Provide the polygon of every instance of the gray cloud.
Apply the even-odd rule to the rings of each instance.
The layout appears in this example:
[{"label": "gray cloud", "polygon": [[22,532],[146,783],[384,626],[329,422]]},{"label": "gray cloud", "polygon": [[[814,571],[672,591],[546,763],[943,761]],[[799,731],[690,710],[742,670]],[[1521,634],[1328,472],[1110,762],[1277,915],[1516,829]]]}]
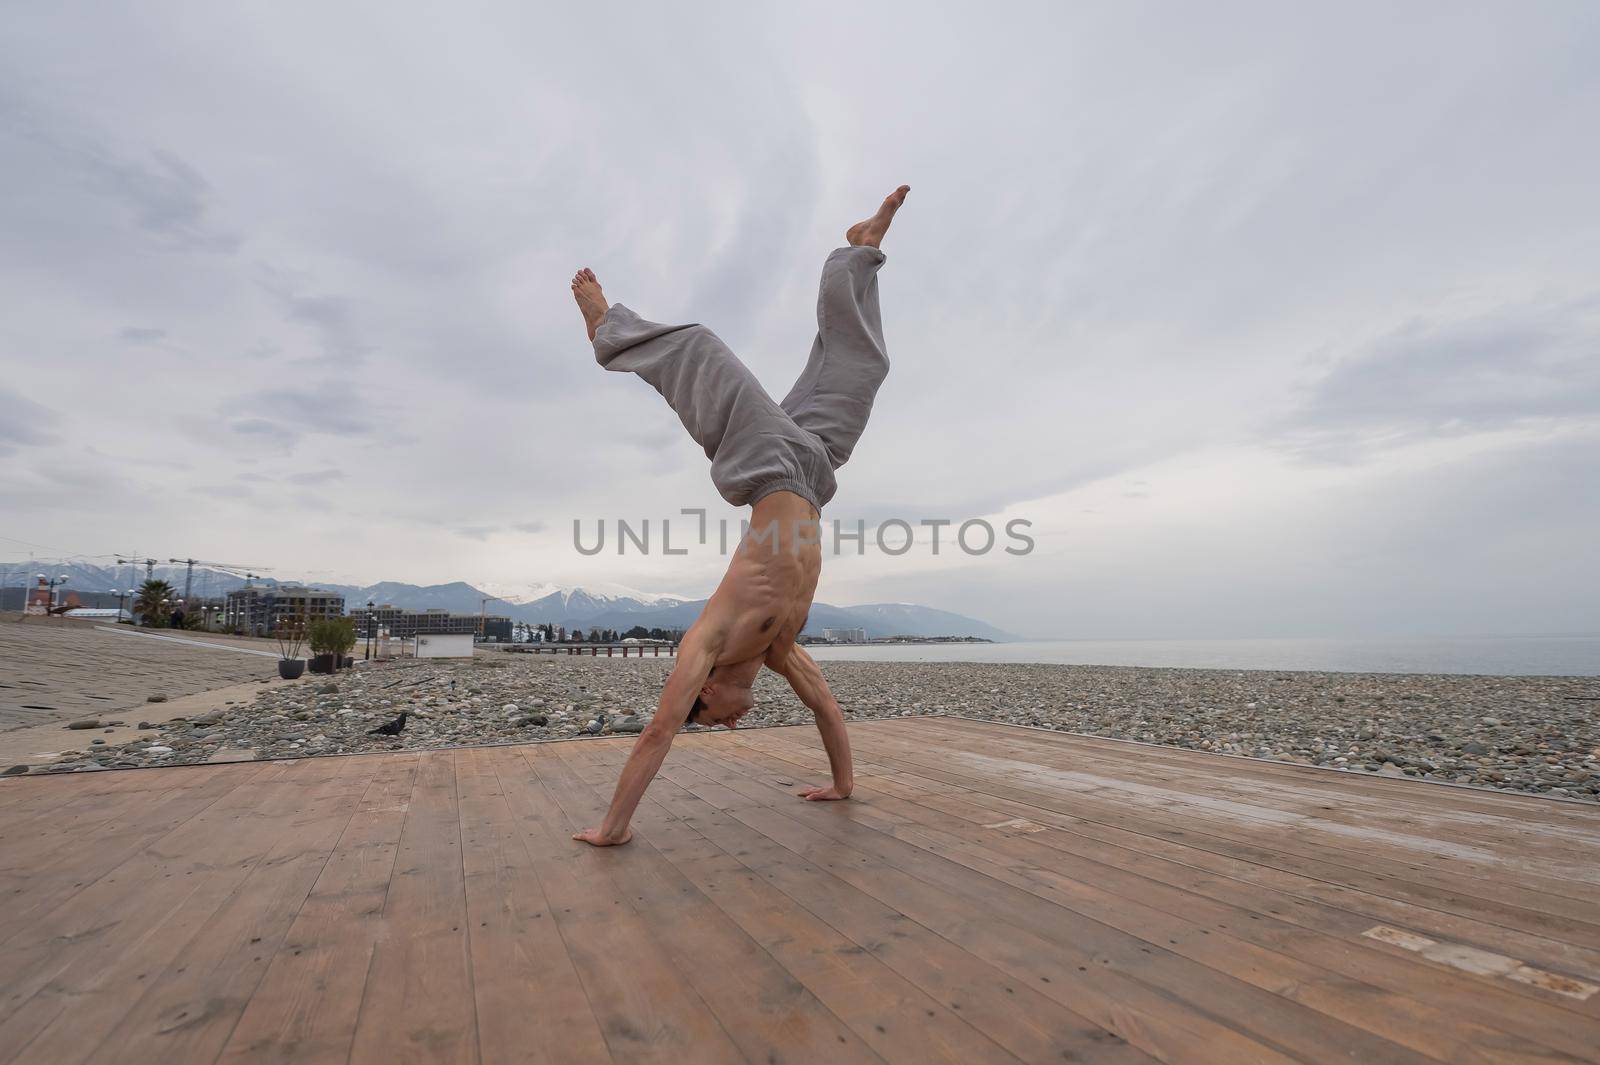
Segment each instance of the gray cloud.
[{"label": "gray cloud", "polygon": [[238,484],[222,484],[220,485],[197,486],[192,489],[194,493],[210,497],[228,499],[241,499],[253,496],[253,491],[248,485]]},{"label": "gray cloud", "polygon": [[358,362],[372,351],[372,346],[362,340],[356,324],[353,300],[333,295],[310,295],[299,292],[291,280],[280,271],[270,270],[260,283],[262,288],[276,298],[282,306],[288,321],[309,327],[319,337],[323,358],[340,363]]},{"label": "gray cloud", "polygon": [[0,455],[10,455],[20,447],[37,447],[54,443],[61,438],[52,429],[62,421],[58,412],[41,405],[13,390],[0,386],[0,440]]},{"label": "gray cloud", "polygon": [[[375,427],[370,419],[352,409],[354,402],[341,386],[329,382],[325,389],[303,388],[271,388],[240,396],[226,403],[225,411],[249,415],[244,422],[235,424],[236,431],[264,432],[281,434],[292,431],[303,433],[313,432],[341,436],[356,436],[368,433]],[[241,429],[241,425],[250,425],[251,429]]]},{"label": "gray cloud", "polygon": [[133,327],[124,327],[118,331],[118,338],[131,344],[143,344],[156,342],[166,338],[167,330],[159,328]]},{"label": "gray cloud", "polygon": [[17,141],[25,142],[48,159],[48,163],[71,182],[119,205],[137,226],[174,250],[227,254],[238,249],[240,238],[219,228],[211,217],[213,189],[196,167],[169,149],[154,146],[133,155],[112,146],[89,122],[73,122],[54,107],[39,107],[12,85],[0,84],[0,128]]},{"label": "gray cloud", "polygon": [[[0,34],[0,288],[8,295],[0,367],[0,486],[35,540],[253,560],[289,573],[333,566],[369,579],[626,580],[662,591],[708,592],[717,566],[652,557],[630,572],[598,572],[559,547],[572,517],[723,512],[699,450],[649,386],[597,368],[565,283],[576,266],[594,266],[611,296],[660,321],[702,321],[723,335],[775,396],[798,374],[815,330],[817,267],[845,229],[902,180],[914,191],[888,242],[880,289],[893,370],[830,511],[841,518],[958,518],[1020,507],[1064,515],[1039,543],[1078,543],[1081,553],[926,571],[829,565],[822,581],[883,582],[871,596],[975,610],[1014,630],[1139,633],[1181,617],[1189,628],[1359,623],[1358,597],[1281,595],[1321,576],[1307,558],[1344,551],[1392,583],[1404,558],[1419,618],[1493,617],[1525,577],[1528,615],[1561,615],[1593,569],[1571,481],[1476,512],[1455,496],[1428,499],[1471,527],[1414,522],[1422,450],[1461,487],[1479,476],[1526,477],[1539,461],[1577,469],[1596,418],[1596,266],[1600,28],[1582,4],[1439,10],[1409,21],[1361,2],[1331,13],[1266,3],[1213,12],[1025,3],[1010,16],[899,4],[822,14],[692,2],[636,12],[606,31],[607,77],[595,78],[592,52],[564,45],[591,30],[588,13],[497,2],[455,27],[443,66],[436,25],[397,11],[374,50],[367,16],[330,7],[312,35],[289,11],[245,19],[227,6],[42,6]],[[1295,491],[1301,477],[1335,486],[1347,512],[1304,505],[1260,524],[1238,520]],[[1493,563],[1505,597],[1474,608],[1457,593]],[[1221,514],[1226,535],[1202,548],[1190,534]],[[1548,573],[1550,557],[1573,559],[1565,594]],[[316,521],[239,521],[252,507]],[[1563,453],[1518,451],[1534,437],[1565,440]],[[115,530],[83,520],[91,505],[118,514]],[[1379,578],[1348,585],[1384,602]],[[840,40],[873,40],[871,63]]]},{"label": "gray cloud", "polygon": [[1502,429],[1542,420],[1585,419],[1600,416],[1600,301],[1591,300],[1510,308],[1450,321],[1415,320],[1377,339],[1363,351],[1340,361],[1305,390],[1305,400],[1274,427],[1277,440],[1309,457],[1331,459],[1359,457],[1378,447],[1429,437],[1456,436]]},{"label": "gray cloud", "polygon": [[246,417],[241,419],[228,421],[227,426],[229,431],[252,441],[251,446],[264,446],[285,451],[291,449],[302,434],[277,422],[268,419],[256,417]]},{"label": "gray cloud", "polygon": [[319,470],[303,472],[292,474],[286,478],[289,482],[299,485],[312,485],[327,484],[343,480],[346,475],[342,470],[335,468],[327,468]]}]

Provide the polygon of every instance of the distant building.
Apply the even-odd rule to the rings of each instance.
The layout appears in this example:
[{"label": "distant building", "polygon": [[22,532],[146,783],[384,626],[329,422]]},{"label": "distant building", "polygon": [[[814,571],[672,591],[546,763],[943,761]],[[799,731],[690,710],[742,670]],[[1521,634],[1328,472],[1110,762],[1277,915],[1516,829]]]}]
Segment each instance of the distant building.
[{"label": "distant building", "polygon": [[867,643],[867,637],[864,628],[825,628],[822,633],[827,641],[838,643]]},{"label": "distant building", "polygon": [[453,633],[451,634],[421,634],[413,637],[412,655],[417,658],[472,658],[474,639],[471,633]]},{"label": "distant building", "polygon": [[125,610],[116,608],[80,607],[68,609],[64,614],[66,618],[121,621],[133,619],[131,613]]},{"label": "distant building", "polygon": [[337,593],[300,586],[263,587],[251,585],[228,593],[224,610],[224,624],[230,628],[241,629],[253,635],[270,635],[285,623],[297,620],[310,621],[323,618],[344,616],[344,597]]},{"label": "distant building", "polygon": [[[491,642],[511,642],[513,625],[511,617],[489,615],[453,614],[443,608],[416,612],[387,604],[371,608],[372,624],[396,638],[409,639],[419,635],[469,634]],[[353,612],[358,635],[366,637],[369,611],[362,607]]]}]

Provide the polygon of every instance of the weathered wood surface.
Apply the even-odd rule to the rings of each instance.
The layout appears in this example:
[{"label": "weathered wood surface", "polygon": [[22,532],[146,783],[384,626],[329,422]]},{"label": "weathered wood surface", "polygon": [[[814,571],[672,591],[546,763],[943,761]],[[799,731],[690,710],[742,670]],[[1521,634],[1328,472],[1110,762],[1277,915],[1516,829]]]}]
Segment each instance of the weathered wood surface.
[{"label": "weathered wood surface", "polygon": [[817,733],[798,727],[682,735],[640,809],[632,846],[600,851],[571,842],[570,832],[599,820],[632,738],[0,780],[0,1060],[31,1063],[500,1062],[1540,1062],[1600,1061],[1600,811],[1576,804],[1343,774],[954,719],[852,724],[859,788],[849,803],[803,803],[794,793],[827,774]]}]

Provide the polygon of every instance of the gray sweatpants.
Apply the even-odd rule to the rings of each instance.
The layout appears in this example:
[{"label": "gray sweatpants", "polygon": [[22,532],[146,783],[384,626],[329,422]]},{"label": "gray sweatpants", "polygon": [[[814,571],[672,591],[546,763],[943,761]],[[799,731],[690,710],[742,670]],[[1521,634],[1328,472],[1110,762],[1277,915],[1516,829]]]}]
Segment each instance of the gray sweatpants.
[{"label": "gray sweatpants", "polygon": [[886,257],[878,248],[851,246],[835,249],[824,263],[818,297],[818,332],[805,368],[781,405],[773,401],[753,375],[714,332],[700,324],[666,325],[646,321],[621,303],[613,303],[599,325],[594,342],[597,361],[608,370],[636,373],[654,387],[667,401],[712,463],[712,480],[725,501],[742,507],[780,489],[800,494],[820,510],[836,492],[834,471],[848,460],[868,420],[875,395],[888,372],[875,275]]}]

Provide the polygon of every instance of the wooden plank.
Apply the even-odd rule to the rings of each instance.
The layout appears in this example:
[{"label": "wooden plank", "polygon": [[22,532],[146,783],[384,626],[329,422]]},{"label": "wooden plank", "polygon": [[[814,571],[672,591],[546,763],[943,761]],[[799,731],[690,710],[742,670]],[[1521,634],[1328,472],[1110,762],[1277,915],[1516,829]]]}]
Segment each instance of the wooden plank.
[{"label": "wooden plank", "polygon": [[172,775],[163,773],[144,773],[127,770],[108,770],[93,772],[46,774],[0,778],[0,843],[13,839],[12,832],[32,827],[30,820],[76,804],[82,799],[102,797],[108,794],[167,790],[179,784]]},{"label": "wooden plank", "polygon": [[746,1060],[649,927],[599,874],[623,852],[594,849],[572,840],[553,797],[524,757],[526,748],[487,748],[479,754],[494,767],[550,906],[548,914],[557,924],[613,1059],[620,1062],[742,1062]]},{"label": "wooden plank", "polygon": [[[82,794],[74,797],[70,785],[64,783],[48,790],[68,795],[68,801],[52,803],[48,809],[30,814],[16,805],[0,804],[0,891],[9,896],[25,892],[31,878],[40,874],[45,867],[72,857],[77,850],[60,847],[62,839],[86,840],[117,837],[117,828],[125,832],[130,816],[149,817],[158,811],[162,803],[218,778],[226,767],[209,765],[201,773],[146,776],[146,784],[159,779],[164,785],[153,788],[85,788]],[[84,782],[138,775],[130,771],[110,771],[84,776]],[[230,777],[233,784],[243,779],[237,772]],[[122,822],[115,828],[107,828],[108,822]]]},{"label": "wooden plank", "polygon": [[[1206,1014],[1181,998],[1151,987],[1081,950],[1062,950],[1027,929],[1007,922],[1002,914],[986,906],[977,907],[900,869],[886,856],[842,845],[769,807],[767,796],[744,794],[748,782],[696,749],[669,763],[668,776],[698,795],[695,778],[714,780],[748,800],[727,809],[732,817],[855,887],[1005,973],[1013,981],[1021,981],[1158,1058],[1221,1062],[1321,1060],[1314,1049],[1303,1058]],[[775,796],[794,803],[792,795],[780,789]],[[1371,1060],[1405,1060],[1382,1055]]]},{"label": "wooden plank", "polygon": [[[870,953],[754,873],[695,829],[695,812],[679,816],[667,811],[661,792],[676,788],[670,781],[657,780],[633,819],[636,827],[672,865],[716,902],[720,912],[756,941],[885,1060],[916,1065],[927,1062],[1007,1061],[1007,1051],[977,1030],[959,1014],[912,984]],[[598,758],[597,743],[560,745],[562,759],[585,770],[579,774],[601,801],[609,798],[620,763]],[[1032,1060],[1065,1060],[1044,1038],[1027,1044],[1039,1053],[1022,1056]],[[689,811],[711,811],[677,788]],[[1040,1029],[1035,1017],[1027,1032],[1031,1036]],[[1040,997],[1038,1006],[1051,1005]]]},{"label": "wooden plank", "polygon": [[[213,1061],[224,1045],[342,834],[371,790],[376,761],[368,759],[342,759],[330,767],[339,773],[324,788],[304,790],[298,809],[270,823],[272,850],[160,974],[141,982],[144,993],[88,1060],[94,1065],[128,1065],[158,1061]],[[67,1022],[76,1029],[82,1021],[75,1010]],[[59,1052],[51,1061],[73,1061]]]},{"label": "wooden plank", "polygon": [[40,825],[36,830],[6,841],[4,870],[0,872],[0,897],[7,901],[0,909],[0,947],[148,846],[233,791],[257,779],[261,766],[249,765],[209,767],[207,772],[177,774],[178,784],[165,789],[101,794],[90,800],[93,811],[88,817],[89,827]]},{"label": "wooden plank", "polygon": [[[1510,901],[1498,901],[1457,889],[1453,879],[1447,887],[1378,872],[1346,862],[1323,860],[1293,832],[1261,825],[1231,826],[1206,817],[1192,807],[1182,807],[1184,829],[1173,829],[1174,812],[1167,807],[1127,801],[1124,792],[1056,784],[1021,771],[1004,778],[961,761],[929,746],[868,735],[864,747],[932,779],[1014,799],[1050,812],[1111,823],[1133,823],[1139,831],[1174,839],[1340,887],[1512,929],[1580,949],[1567,956],[1597,957],[1592,926],[1515,904],[1518,894],[1510,878],[1496,892]],[[1381,867],[1381,859],[1372,858],[1371,864]]]},{"label": "wooden plank", "polygon": [[[668,776],[658,777],[650,790],[668,813],[739,863],[757,884],[766,883],[786,897],[789,908],[810,913],[848,939],[855,949],[843,948],[842,955],[874,958],[933,1000],[1020,1059],[1031,1061],[1090,1060],[1098,1062],[1145,1062],[1151,1058],[1116,1034],[977,958],[946,939],[730,817],[708,810],[704,797],[680,786]],[[921,1027],[938,1019],[937,1007],[927,1023],[913,1011],[909,1021],[889,1017],[873,1021],[874,1032],[883,1037],[890,1051],[908,1041],[914,1047],[925,1035]],[[717,791],[696,780],[695,792]],[[971,1060],[991,1060],[982,1054]]]},{"label": "wooden plank", "polygon": [[454,752],[429,752],[421,758],[381,921],[382,932],[375,945],[350,1052],[351,1065],[411,1063],[472,1063],[478,1059],[477,1029],[467,932],[461,833],[454,766]]},{"label": "wooden plank", "polygon": [[[1368,981],[1372,967],[1339,965],[1345,953],[1359,953],[1381,963],[1390,960],[1371,951],[1327,941],[1336,951],[1316,951],[1325,944],[1302,937],[1288,950],[1255,941],[1251,930],[1272,922],[1251,909],[1223,906],[1090,861],[1073,861],[1044,845],[1036,831],[1000,831],[939,813],[932,793],[914,792],[907,801],[876,794],[853,806],[851,819],[997,880],[993,898],[1005,911],[1035,918],[1035,927],[1052,929],[1051,910],[1056,907],[1075,912],[1344,1021],[1441,1060],[1500,1063],[1590,1060],[1600,1027],[1558,1010],[1544,1010],[1541,1022],[1514,1034],[1492,1024],[1493,1018],[1513,1016],[1526,1005],[1506,989],[1482,988],[1452,974],[1412,963],[1386,985]],[[1476,1010],[1454,998],[1438,1006],[1428,1004],[1429,992],[1441,988],[1476,999]],[[749,765],[792,771],[797,766],[750,749]],[[1587,1040],[1578,1029],[1591,1029]],[[1559,1030],[1545,1030],[1552,1020]]]},{"label": "wooden plank", "polygon": [[[1489,950],[1583,979],[1600,958],[1581,933],[1600,924],[1579,869],[1592,828],[1569,810],[1511,829],[1525,800],[1475,795],[1470,817],[1450,808],[1456,792],[1411,783],[1389,809],[1374,798],[1385,784],[1333,775],[1295,789],[1296,770],[1195,754],[1150,759],[1082,747],[1075,737],[948,721],[855,724],[859,796],[848,804],[803,804],[793,792],[826,774],[826,757],[811,729],[685,734],[639,810],[631,847],[594,851],[567,838],[601,814],[632,739],[138,772],[139,787],[111,786],[111,773],[21,783],[84,786],[64,801],[0,807],[0,860],[20,875],[0,920],[16,922],[0,983],[0,1059],[113,1065],[132,1061],[550,1061],[955,1060],[1600,1062],[1600,995],[1582,999],[1471,967]],[[1428,956],[1364,934],[1380,923],[1442,941]],[[1368,827],[1379,842],[1370,856],[1351,847],[1348,829]],[[1513,860],[1525,835],[1539,872],[1528,874]],[[1436,828],[1449,863],[1417,850]]]},{"label": "wooden plank", "polygon": [[[1416,983],[1418,969],[1440,975],[1416,956],[1362,936],[1375,923],[1372,917],[1289,894],[1295,879],[1284,874],[1267,881],[1227,875],[1261,871],[1245,862],[1231,870],[1221,858],[1216,869],[1206,863],[1216,857],[1172,842],[1042,812],[1007,800],[894,774],[874,775],[866,795],[900,795],[920,810],[938,811],[960,819],[973,838],[989,840],[1017,838],[1058,853],[1071,868],[1092,868],[1092,882],[1121,891],[1157,890],[1156,884],[1178,889],[1180,895],[1158,894],[1172,911],[1214,930],[1230,928],[1253,942],[1319,962],[1354,977],[1416,994],[1445,1008],[1496,1017],[1497,1025],[1537,1041],[1555,1039],[1555,1048],[1576,1054],[1600,1041],[1600,1030],[1583,1037],[1592,1024],[1574,1023],[1571,1013],[1594,1017],[1593,1005],[1515,982],[1485,986],[1479,978],[1446,971],[1443,985]],[[791,743],[763,742],[801,773],[825,764],[824,753]],[[1254,909],[1256,920],[1242,922],[1233,907]],[[1029,828],[1001,830],[1008,819],[1022,819]],[[958,823],[946,820],[943,826],[957,831]]]},{"label": "wooden plank", "polygon": [[[1177,1000],[1214,1016],[1228,1016],[1230,1027],[1265,1044],[1281,1048],[1307,1061],[1335,1060],[1351,1052],[1371,1061],[1423,1061],[1426,1056],[1244,979],[1240,975],[1190,960],[1164,941],[1148,942],[1073,909],[1051,905],[988,875],[974,872],[943,854],[932,854],[855,821],[856,804],[821,805],[795,802],[789,789],[773,786],[769,775],[736,759],[701,758],[696,767],[763,803],[764,832],[782,832],[787,840],[818,854],[835,850],[856,856],[864,872],[876,865],[891,867],[902,883],[909,879],[936,890],[970,912],[995,913],[976,936],[988,949],[1013,953],[1030,948],[1059,962],[1054,971],[1072,981],[1074,963],[1100,989],[1114,981],[1125,1000]],[[1261,979],[1275,990],[1288,982],[1269,973]],[[1026,964],[1034,971],[1052,972],[1030,957]],[[737,813],[743,819],[758,816],[754,810]],[[1304,992],[1323,1000],[1322,988]],[[1333,984],[1331,974],[1311,974]],[[1251,959],[1259,967],[1265,958]],[[891,887],[895,878],[882,878]]]},{"label": "wooden plank", "polygon": [[219,1062],[297,1065],[332,1065],[346,1062],[374,948],[382,930],[382,911],[413,789],[420,755],[407,753],[370,757],[374,762],[372,783],[276,952],[268,956],[266,972],[218,1057]]},{"label": "wooden plank", "polygon": [[[785,1057],[802,1061],[822,1058],[837,1062],[876,1062],[882,1060],[804,985],[726,916],[700,888],[662,857],[648,838],[638,833],[625,851],[612,851],[613,860],[595,864],[609,886],[644,920],[747,1059],[764,1061],[781,1049]],[[536,745],[522,750],[557,802],[571,832],[581,831],[603,819],[608,800],[594,796],[564,760],[558,745]]]},{"label": "wooden plank", "polygon": [[480,1049],[484,1065],[503,1063],[582,1063],[611,1061],[603,1036],[555,922],[546,917],[550,907],[537,871],[517,832],[495,768],[478,748],[456,752],[462,834],[467,914]]},{"label": "wooden plank", "polygon": [[[1112,789],[1057,789],[1036,781],[990,773],[987,770],[964,767],[925,743],[912,744],[884,736],[867,736],[862,754],[871,764],[885,765],[885,771],[900,775],[911,774],[939,782],[942,786],[962,787],[1080,820],[1117,824],[1134,831],[1179,840],[1217,853],[1238,854],[1263,865],[1279,865],[1298,875],[1343,886],[1360,880],[1362,889],[1374,887],[1379,894],[1386,885],[1390,894],[1401,896],[1413,884],[1437,895],[1437,882],[1455,885],[1457,877],[1416,871],[1411,878],[1376,873],[1362,866],[1360,861],[1320,861],[1316,847],[1307,848],[1297,833],[1275,830],[1267,826],[1226,826],[1199,814],[1184,817],[1184,830],[1172,829],[1173,815],[1165,808],[1148,809],[1143,805],[1121,801]],[[1462,893],[1460,910],[1494,903]],[[1565,944],[1565,949],[1591,957],[1600,957],[1593,948]],[[1543,933],[1528,923],[1516,927],[1523,936]],[[1431,900],[1403,899],[1422,908],[1436,904]],[[1533,920],[1549,927],[1550,915],[1534,915]],[[1520,882],[1514,875],[1507,875],[1503,888]],[[872,763],[871,758],[888,759],[888,763]],[[1382,865],[1382,859],[1369,859],[1373,865]],[[1494,925],[1492,917],[1483,922],[1485,925]],[[1309,858],[1297,852],[1310,850]]]},{"label": "wooden plank", "polygon": [[[1235,760],[1219,758],[1218,772],[1206,777],[1209,786],[1200,790],[1187,784],[1195,776],[1166,774],[1161,768],[1129,761],[1108,762],[1035,740],[1030,732],[998,728],[991,740],[977,749],[960,737],[918,738],[926,749],[950,752],[954,761],[987,769],[1006,763],[1014,775],[1066,789],[1098,788],[1116,790],[1125,802],[1153,808],[1179,807],[1193,811],[1198,818],[1226,829],[1255,825],[1291,832],[1331,860],[1371,865],[1400,877],[1446,873],[1484,899],[1506,901],[1504,876],[1515,869],[1524,907],[1581,921],[1595,913],[1597,871],[1582,855],[1600,845],[1600,832],[1548,825],[1542,833],[1522,832],[1501,840],[1502,846],[1516,845],[1515,859],[1504,849],[1496,849],[1486,823],[1481,834],[1472,837],[1448,824],[1450,818],[1437,807],[1424,818],[1399,816],[1397,805],[1372,804],[1364,821],[1341,823],[1340,802],[1319,802],[1297,811],[1307,801],[1292,788],[1249,781],[1236,791],[1223,767],[1233,769]],[[1308,768],[1303,774],[1319,781],[1328,775]],[[1454,789],[1432,786],[1435,795],[1451,795]]]},{"label": "wooden plank", "polygon": [[32,1044],[73,1057],[87,1054],[128,1010],[148,980],[167,965],[272,848],[272,823],[307,803],[309,795],[319,806],[337,797],[338,764],[304,762],[266,768],[248,793],[238,789],[157,841],[15,938],[6,954],[12,974],[6,998],[0,1004],[0,1045],[33,1056]]},{"label": "wooden plank", "polygon": [[[1568,902],[1570,912],[1591,912],[1600,900],[1600,869],[1585,856],[1600,846],[1600,817],[1593,808],[1533,798],[1493,814],[1482,807],[1467,812],[1455,799],[1463,790],[1424,782],[1379,781],[1367,783],[1394,785],[1389,796],[1364,794],[1350,777],[1350,788],[1336,790],[1347,777],[1311,768],[1278,767],[1279,773],[1263,777],[1248,760],[1211,755],[1211,772],[1198,765],[1176,773],[1173,766],[1119,750],[1072,748],[1052,734],[990,726],[988,739],[977,746],[984,754],[1020,758],[1024,764],[1071,770],[1092,775],[1108,768],[1130,790],[1143,783],[1165,800],[1198,775],[1208,782],[1203,793],[1191,791],[1183,801],[1201,804],[1233,820],[1259,818],[1273,825],[1318,833],[1319,848],[1365,860],[1376,850],[1411,872],[1444,872],[1453,877],[1469,876],[1493,885],[1509,865],[1508,849],[1514,848],[1518,882]],[[933,719],[919,737],[940,748],[964,750],[974,737],[971,727],[952,729],[949,721]],[[1563,809],[1562,818],[1541,820],[1525,816],[1529,802]],[[1543,824],[1540,831],[1528,832],[1529,824]],[[1383,829],[1374,830],[1374,818],[1381,820]]]},{"label": "wooden plank", "polygon": [[1451,807],[1462,813],[1481,813],[1498,819],[1510,815],[1527,823],[1557,827],[1580,826],[1588,820],[1589,806],[1521,792],[1459,786],[1439,787],[1443,783],[1408,777],[1386,777],[1362,771],[1341,771],[1231,754],[1111,738],[1039,727],[1021,726],[952,715],[861,724],[874,726],[913,726],[920,735],[922,728],[945,728],[957,734],[982,737],[998,728],[1028,736],[1031,740],[1146,766],[1157,766],[1179,775],[1192,772],[1207,773],[1218,769],[1233,778],[1275,781],[1305,786],[1311,796],[1325,788],[1335,794],[1371,797],[1398,807],[1436,808],[1446,794]]},{"label": "wooden plank", "polygon": [[[1179,800],[1156,804],[1113,787],[1087,787],[1074,780],[1057,780],[1030,769],[1025,760],[1011,776],[998,776],[985,764],[972,764],[942,746],[871,735],[866,743],[894,763],[895,768],[996,793],[1005,788],[1040,808],[1096,819],[1128,819],[1162,833],[1177,808],[1184,812],[1184,840],[1217,851],[1247,853],[1262,864],[1380,895],[1517,929],[1524,934],[1552,935],[1589,956],[1599,956],[1591,942],[1599,925],[1550,914],[1549,907],[1533,908],[1517,905],[1524,899],[1547,899],[1541,892],[1523,888],[1515,863],[1485,892],[1481,881],[1467,876],[1408,867],[1375,856],[1361,861],[1307,838],[1308,832],[1263,824],[1230,824]],[[1560,900],[1565,905],[1576,905],[1583,914],[1582,903]]]}]

